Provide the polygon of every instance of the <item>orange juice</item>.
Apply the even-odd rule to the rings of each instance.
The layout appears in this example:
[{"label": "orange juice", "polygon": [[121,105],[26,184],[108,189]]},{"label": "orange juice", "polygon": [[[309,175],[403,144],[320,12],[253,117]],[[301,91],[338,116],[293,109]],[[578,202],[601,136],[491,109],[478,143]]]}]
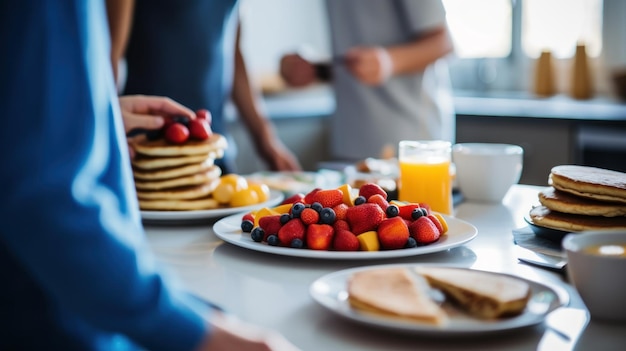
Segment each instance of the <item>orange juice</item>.
[{"label": "orange juice", "polygon": [[[452,214],[452,181],[450,173],[450,144],[442,141],[418,142],[402,141],[400,145],[399,162],[400,174],[398,194],[400,201],[428,204],[432,210],[446,214]],[[427,143],[425,147],[416,147],[414,143]]]}]

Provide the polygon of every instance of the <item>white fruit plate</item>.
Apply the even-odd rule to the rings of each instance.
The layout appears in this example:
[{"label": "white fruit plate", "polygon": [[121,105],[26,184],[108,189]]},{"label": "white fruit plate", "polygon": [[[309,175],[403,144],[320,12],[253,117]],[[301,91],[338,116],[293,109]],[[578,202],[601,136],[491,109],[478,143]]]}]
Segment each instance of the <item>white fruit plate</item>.
[{"label": "white fruit plate", "polygon": [[352,252],[340,251],[323,251],[272,246],[265,243],[256,242],[252,240],[249,233],[242,232],[241,227],[241,215],[233,215],[221,219],[215,223],[213,229],[216,235],[224,241],[237,246],[252,250],[280,255],[324,259],[341,259],[345,260],[356,259],[381,259],[412,256],[437,252],[450,249],[464,244],[475,238],[477,234],[477,228],[468,222],[449,216],[444,216],[449,228],[447,233],[436,242],[428,245],[405,249],[376,251],[356,251]]}]

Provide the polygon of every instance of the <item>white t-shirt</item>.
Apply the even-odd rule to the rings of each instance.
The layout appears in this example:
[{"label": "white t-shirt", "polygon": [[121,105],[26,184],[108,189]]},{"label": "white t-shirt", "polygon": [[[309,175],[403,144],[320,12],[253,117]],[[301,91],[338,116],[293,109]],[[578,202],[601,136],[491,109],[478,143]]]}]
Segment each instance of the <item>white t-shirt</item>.
[{"label": "white t-shirt", "polygon": [[[440,139],[454,142],[456,127],[451,85],[447,63],[443,57],[423,72],[414,74],[394,76],[381,86],[366,86],[350,74],[341,63],[333,63],[333,83],[337,101],[335,114],[331,120],[331,153],[336,160],[357,160],[369,157],[378,157],[385,146],[390,145],[397,149],[397,145],[400,140]],[[333,56],[340,56],[355,46],[387,46],[410,42],[419,33],[445,23],[445,11],[440,0],[327,0],[327,6],[331,27]]]}]

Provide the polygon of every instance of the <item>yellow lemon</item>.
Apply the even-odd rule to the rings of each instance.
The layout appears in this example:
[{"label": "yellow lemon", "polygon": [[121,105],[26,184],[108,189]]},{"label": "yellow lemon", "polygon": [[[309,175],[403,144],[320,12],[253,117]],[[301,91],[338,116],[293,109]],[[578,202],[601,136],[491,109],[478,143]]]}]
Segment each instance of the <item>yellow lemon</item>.
[{"label": "yellow lemon", "polygon": [[232,199],[235,192],[235,188],[232,184],[220,182],[214,190],[212,194],[213,198],[221,204],[228,204]]},{"label": "yellow lemon", "polygon": [[245,188],[234,192],[234,193],[230,202],[230,207],[237,207],[253,205],[259,203],[259,199],[257,193],[253,189],[249,188]]},{"label": "yellow lemon", "polygon": [[269,200],[270,196],[270,189],[266,184],[254,182],[248,182],[248,187],[252,189],[256,192],[258,196],[259,202],[265,202]]},{"label": "yellow lemon", "polygon": [[231,174],[227,174],[220,177],[220,183],[224,183],[229,184],[233,186],[235,192],[244,189],[248,188],[248,181],[243,176],[233,173],[229,173]]}]

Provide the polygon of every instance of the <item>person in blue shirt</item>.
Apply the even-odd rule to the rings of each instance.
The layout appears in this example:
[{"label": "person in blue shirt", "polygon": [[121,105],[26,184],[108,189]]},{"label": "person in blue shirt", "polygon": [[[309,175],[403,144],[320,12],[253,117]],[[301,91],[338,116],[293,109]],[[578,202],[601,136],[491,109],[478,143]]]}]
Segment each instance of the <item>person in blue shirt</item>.
[{"label": "person in blue shirt", "polygon": [[140,94],[167,96],[193,109],[207,109],[212,113],[212,130],[227,137],[230,143],[223,158],[215,161],[225,173],[237,173],[235,161],[237,147],[229,131],[225,114],[229,101],[235,107],[239,118],[247,129],[255,147],[254,153],[258,154],[270,170],[281,171],[300,171],[301,167],[297,158],[279,139],[270,120],[263,114],[258,92],[248,74],[244,58],[240,49],[239,2],[235,0],[108,0],[113,41],[112,60],[115,67],[123,57],[126,64],[126,81],[121,82],[123,95]]},{"label": "person in blue shirt", "polygon": [[3,186],[0,208],[0,279],[3,283],[0,293],[0,350],[292,350],[296,349],[278,334],[261,330],[196,303],[162,273],[148,249],[140,219],[120,108],[130,113],[183,114],[193,118],[192,111],[166,98],[134,96],[124,98],[120,107],[109,58],[109,37],[104,2],[75,0],[57,1],[23,0],[0,2],[0,45],[8,49],[0,57],[0,114],[4,119],[0,131],[0,182]]}]

